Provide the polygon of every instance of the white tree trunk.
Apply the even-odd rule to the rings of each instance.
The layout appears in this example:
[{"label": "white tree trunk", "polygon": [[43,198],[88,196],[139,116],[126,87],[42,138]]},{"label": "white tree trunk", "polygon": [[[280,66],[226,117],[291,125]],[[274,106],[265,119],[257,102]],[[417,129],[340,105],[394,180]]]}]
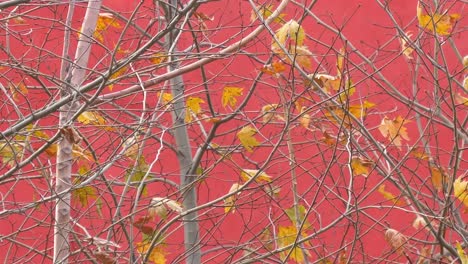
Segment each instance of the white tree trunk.
[{"label": "white tree trunk", "polygon": [[[70,202],[71,198],[70,189],[72,185],[72,181],[71,176],[73,160],[72,154],[73,144],[72,139],[64,134],[58,145],[56,173],[56,185],[55,190],[58,195],[55,212],[54,241],[54,263],[68,263],[68,259],[70,252],[69,236],[70,230]],[[101,0],[88,1],[88,6],[82,28],[82,33],[78,43],[74,63],[70,69],[66,70],[66,67],[62,67],[62,75],[63,85],[61,93],[63,97],[74,93],[77,88],[82,84],[84,78],[92,43],[93,42],[91,38],[95,29],[101,5]],[[60,114],[59,125],[60,129],[69,128],[73,127],[73,122],[72,118],[76,111],[79,104],[77,101],[73,101],[60,108]],[[66,33],[65,38],[63,60],[68,60],[67,56],[69,36]],[[73,12],[73,1],[70,1],[70,12]],[[65,61],[62,65],[66,65]]]}]

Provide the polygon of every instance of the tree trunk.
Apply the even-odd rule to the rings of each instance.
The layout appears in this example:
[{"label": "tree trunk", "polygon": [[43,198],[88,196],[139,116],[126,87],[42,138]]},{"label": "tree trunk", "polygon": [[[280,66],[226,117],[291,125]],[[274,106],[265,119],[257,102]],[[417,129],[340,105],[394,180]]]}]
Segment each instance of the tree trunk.
[{"label": "tree trunk", "polygon": [[[182,76],[178,75],[170,80],[171,91],[175,101],[173,105],[174,109],[172,114],[178,161],[180,166],[180,190],[183,195],[183,206],[186,211],[197,207],[197,197],[196,190],[193,185],[197,175],[188,175],[193,165],[191,149],[187,129],[185,122],[185,112],[186,114],[184,99],[184,84]],[[184,232],[185,254],[187,258],[186,264],[196,264],[201,263],[201,255],[199,241],[199,229],[197,212],[193,212],[184,216]],[[175,70],[179,67],[179,63],[175,62],[175,57],[170,55],[178,52],[174,43],[177,39],[178,30],[174,29],[166,38],[166,45],[170,46],[174,46],[172,50],[169,50],[169,60],[170,60],[169,71]],[[166,16],[169,22],[175,16],[176,8],[178,4],[178,0],[169,0],[170,7]]]},{"label": "tree trunk", "polygon": [[[73,128],[73,117],[79,105],[78,101],[74,100],[60,108],[59,126],[62,132],[62,138],[58,145],[56,173],[56,185],[55,190],[58,195],[55,211],[54,242],[54,263],[68,263],[68,259],[70,252],[69,234],[70,232],[70,202],[71,198],[70,189],[72,185],[72,181],[71,176],[73,160],[72,151],[74,143],[69,131]],[[66,70],[67,67],[62,67],[62,74],[63,85],[61,95],[64,96],[75,93],[76,90],[83,82],[90,52],[92,41],[91,37],[95,29],[101,4],[100,0],[89,1],[84,21],[82,27],[82,33],[79,40],[76,52],[74,63],[70,69]],[[66,64],[68,50],[67,46],[69,39],[69,35],[65,34],[64,50],[62,66]],[[69,13],[72,14],[74,1],[71,1]],[[71,14],[67,17],[71,20]]]}]

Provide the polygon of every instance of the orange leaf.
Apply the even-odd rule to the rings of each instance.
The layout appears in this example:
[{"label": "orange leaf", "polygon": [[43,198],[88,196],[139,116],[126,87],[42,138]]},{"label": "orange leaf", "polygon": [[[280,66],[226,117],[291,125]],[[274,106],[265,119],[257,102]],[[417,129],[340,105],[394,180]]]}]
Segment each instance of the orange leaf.
[{"label": "orange leaf", "polygon": [[274,76],[279,77],[279,73],[280,73],[286,70],[286,68],[282,62],[280,61],[276,61],[269,64],[265,65],[260,69],[263,73]]},{"label": "orange leaf", "polygon": [[270,176],[264,172],[259,170],[243,169],[242,169],[241,173],[241,177],[243,181],[247,182],[248,181],[252,178],[256,176],[255,181],[255,182],[260,183],[270,183],[272,180],[271,176]]},{"label": "orange leaf", "polygon": [[365,177],[367,177],[369,173],[369,169],[370,169],[374,166],[374,162],[371,160],[360,157],[353,157],[351,161],[351,166],[353,174],[353,176],[356,176],[361,175]]},{"label": "orange leaf", "polygon": [[407,129],[403,126],[410,121],[404,119],[400,116],[399,116],[392,120],[385,116],[382,120],[380,127],[379,125],[379,130],[383,136],[387,138],[396,146],[400,149],[401,149],[402,142],[402,139],[409,141],[409,137],[407,133]]},{"label": "orange leaf", "polygon": [[431,172],[431,180],[433,185],[436,190],[441,191],[443,187],[444,183],[448,182],[447,181],[447,177],[448,177],[444,169],[440,167],[435,166],[431,166],[430,168]]}]

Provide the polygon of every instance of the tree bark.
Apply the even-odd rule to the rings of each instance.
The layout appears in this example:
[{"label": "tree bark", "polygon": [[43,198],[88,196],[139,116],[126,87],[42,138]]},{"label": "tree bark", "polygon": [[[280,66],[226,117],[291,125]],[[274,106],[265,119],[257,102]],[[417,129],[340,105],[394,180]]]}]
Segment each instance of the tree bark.
[{"label": "tree bark", "polygon": [[[68,263],[68,258],[70,254],[70,245],[69,241],[70,227],[70,205],[71,195],[69,190],[72,186],[72,181],[71,176],[73,160],[72,151],[74,142],[72,137],[68,134],[73,125],[73,118],[80,103],[76,99],[60,108],[59,126],[62,132],[62,138],[58,145],[57,155],[56,178],[56,185],[55,190],[58,195],[55,211],[54,242],[54,263]],[[85,71],[91,49],[92,39],[101,5],[101,0],[88,1],[88,6],[82,28],[82,33],[79,40],[75,56],[74,63],[70,69],[66,70],[67,67],[62,67],[61,77],[63,81],[63,85],[60,96],[65,97],[71,94],[76,94],[77,90],[84,80]],[[62,66],[68,64],[64,61],[68,60],[66,44],[64,42],[64,54]],[[70,1],[70,7],[69,14],[73,12],[73,7],[74,1]],[[66,33],[64,41],[70,41]]]}]

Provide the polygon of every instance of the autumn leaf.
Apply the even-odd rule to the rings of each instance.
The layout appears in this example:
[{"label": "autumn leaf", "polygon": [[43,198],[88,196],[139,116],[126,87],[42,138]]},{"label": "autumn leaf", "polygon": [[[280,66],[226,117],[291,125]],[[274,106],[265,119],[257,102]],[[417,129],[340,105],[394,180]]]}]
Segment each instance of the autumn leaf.
[{"label": "autumn leaf", "polygon": [[277,77],[281,76],[278,74],[286,70],[286,68],[284,64],[280,61],[275,61],[270,64],[265,65],[260,69],[261,71],[262,72],[269,75],[273,75],[273,76]]},{"label": "autumn leaf", "polygon": [[26,20],[21,16],[17,15],[16,16],[12,18],[12,19],[15,24],[22,25],[26,24]]},{"label": "autumn leaf", "polygon": [[192,114],[197,115],[201,113],[202,113],[202,109],[200,105],[201,103],[205,103],[204,100],[198,97],[188,97],[186,101],[186,107],[187,105],[186,114],[185,120],[187,123],[192,122],[193,118],[192,119]]},{"label": "autumn leaf", "polygon": [[441,191],[445,182],[447,181],[448,177],[444,169],[440,167],[436,166],[430,166],[431,176],[431,181],[433,185],[436,190]]},{"label": "autumn leaf", "polygon": [[404,119],[400,116],[399,116],[392,120],[385,116],[382,120],[382,121],[379,127],[379,130],[383,136],[387,138],[396,146],[400,149],[401,149],[402,143],[402,139],[407,140],[408,142],[409,138],[409,135],[408,137],[407,129],[403,126],[409,122],[408,120]]},{"label": "autumn leaf", "polygon": [[[274,119],[278,119],[279,115],[276,114],[276,109],[280,106],[277,104],[266,104],[268,105],[264,105],[261,110],[262,116],[262,121],[265,125],[266,124],[270,122]],[[282,117],[281,119],[283,119]]]},{"label": "autumn leaf", "polygon": [[107,123],[106,119],[97,112],[95,111],[85,111],[78,116],[77,121],[85,125],[92,125],[96,126],[101,129],[108,131],[115,131],[115,128],[106,125]]},{"label": "autumn leaf", "polygon": [[378,189],[378,192],[386,199],[393,202],[395,205],[402,206],[406,205],[406,203],[405,202],[401,200],[390,192],[385,190],[385,185],[383,184],[381,184]]},{"label": "autumn leaf", "polygon": [[79,202],[82,207],[88,207],[89,201],[88,199],[96,199],[97,197],[97,195],[95,187],[91,186],[83,186],[85,187],[78,188],[72,191],[72,197]]},{"label": "autumn leaf", "polygon": [[109,13],[100,13],[97,20],[96,25],[95,31],[93,35],[96,39],[102,43],[104,40],[103,32],[106,31],[109,27],[118,28],[116,29],[121,28],[121,26],[116,19],[115,19],[113,14]]},{"label": "autumn leaf", "polygon": [[162,63],[166,62],[167,58],[167,54],[166,54],[162,52],[155,52],[150,58],[151,63],[158,65]]},{"label": "autumn leaf", "polygon": [[103,251],[96,251],[92,253],[94,254],[93,255],[99,263],[106,264],[112,264],[117,263],[117,260],[114,258],[109,254]]},{"label": "autumn leaf", "polygon": [[345,48],[341,48],[338,54],[337,59],[337,76],[342,76],[344,72],[344,66],[345,52],[346,52]]},{"label": "autumn leaf", "polygon": [[288,40],[292,40],[296,43],[292,45],[295,46],[303,46],[303,44],[305,37],[305,32],[301,25],[299,25],[295,20],[291,20],[286,23],[279,29],[277,31],[275,34],[278,41],[278,43],[274,42],[272,45],[272,48],[274,51],[280,49],[278,45],[285,46],[286,46]]},{"label": "autumn leaf", "polygon": [[257,132],[256,129],[249,125],[244,127],[237,133],[237,136],[241,143],[244,148],[249,152],[253,152],[253,148],[260,145],[260,144],[254,136]]},{"label": "autumn leaf", "polygon": [[[465,97],[461,95],[458,93],[456,94],[455,95],[455,102],[460,105],[468,106],[468,97]],[[468,89],[468,77],[467,77],[464,82],[466,83],[465,88]]]},{"label": "autumn leaf", "polygon": [[400,37],[400,39],[402,54],[408,59],[413,59],[412,54],[414,51],[414,49],[407,44],[409,43],[405,40],[407,39],[411,40],[410,38],[412,35],[410,31],[409,31],[407,32],[406,32],[404,37]]},{"label": "autumn leaf", "polygon": [[400,255],[404,254],[405,249],[405,245],[407,240],[405,236],[396,230],[392,229],[387,229],[385,233],[385,239],[390,246]]},{"label": "autumn leaf", "polygon": [[12,83],[9,84],[9,86],[10,92],[14,101],[18,101],[19,100],[19,96],[20,94],[24,96],[28,94],[28,90],[24,82],[21,82],[16,85],[15,85]]},{"label": "autumn leaf", "polygon": [[461,263],[462,264],[468,264],[468,255],[466,255],[463,249],[463,248],[459,242],[457,240],[456,246],[457,252],[459,256]]},{"label": "autumn leaf", "polygon": [[468,212],[468,181],[460,179],[462,178],[460,177],[459,177],[454,181],[453,185],[454,191],[454,196],[458,199],[464,204],[465,208],[465,212]]},{"label": "autumn leaf", "polygon": [[450,35],[452,31],[454,25],[456,21],[460,19],[460,14],[445,14],[443,15],[435,13],[433,14],[422,14],[422,9],[419,1],[418,0],[417,11],[417,15],[419,23],[421,27],[429,31],[434,32],[442,36]]},{"label": "autumn leaf", "polygon": [[17,163],[15,162],[19,162],[18,157],[19,153],[20,154],[24,147],[23,145],[18,143],[12,142],[6,142],[2,140],[1,142],[0,140],[0,156],[2,159],[2,163],[12,167]]},{"label": "autumn leaf", "polygon": [[142,217],[140,217],[131,224],[143,233],[147,235],[152,235],[154,232],[154,228],[150,225],[148,224],[154,217],[150,215]]},{"label": "autumn leaf", "polygon": [[[258,18],[257,13],[259,13],[265,21],[268,17],[272,15],[274,7],[272,6],[274,5],[264,5],[260,7],[256,7],[255,10],[252,10],[250,20],[252,21],[250,22],[255,22],[257,19]],[[279,24],[283,24],[285,22],[284,17],[287,15],[285,14],[280,14],[272,21]]]},{"label": "autumn leaf", "polygon": [[237,97],[241,96],[243,93],[243,88],[235,87],[224,87],[222,97],[222,103],[223,107],[225,107],[229,104],[233,109],[237,103]]},{"label": "autumn leaf", "polygon": [[[116,79],[121,76],[127,72],[128,68],[129,67],[125,66],[116,71],[109,77],[109,81],[115,80]],[[112,91],[113,89],[114,84],[112,83],[108,85],[109,90]]]},{"label": "autumn leaf", "polygon": [[311,119],[311,118],[310,114],[306,113],[304,113],[306,108],[305,105],[302,110],[301,108],[301,112],[299,120],[300,125],[305,128],[308,129],[310,125]]},{"label": "autumn leaf", "polygon": [[[302,224],[303,230],[308,230],[311,226],[310,222],[306,219],[306,216],[307,210],[305,206],[301,204],[299,204],[295,207],[293,206],[287,209],[285,209],[285,212],[292,223],[296,223],[298,222]],[[298,217],[296,217],[296,208],[298,213]]]},{"label": "autumn leaf", "polygon": [[416,158],[422,160],[429,160],[430,157],[422,150],[418,149],[419,148],[415,148],[410,151],[410,153],[411,155]]},{"label": "autumn leaf", "polygon": [[164,250],[162,245],[160,245],[156,246],[151,249],[150,248],[151,244],[150,241],[146,240],[145,241],[136,243],[136,251],[143,255],[147,255],[148,253],[148,260],[154,263],[155,264],[165,264],[167,260],[166,259],[166,253]]},{"label": "autumn leaf", "polygon": [[229,213],[230,212],[234,213],[236,208],[235,207],[235,202],[237,198],[237,197],[240,193],[238,190],[243,186],[237,183],[234,183],[231,187],[228,193],[231,196],[229,196],[224,199],[224,208],[225,214]]},{"label": "autumn leaf", "polygon": [[177,213],[180,214],[184,211],[181,205],[177,202],[173,200],[167,198],[161,197],[153,197],[151,201],[149,210],[148,208],[149,215],[154,217],[155,215],[159,215],[160,217],[164,217],[167,213],[168,209]]},{"label": "autumn leaf", "polygon": [[[282,248],[290,246],[296,244],[296,239],[298,235],[297,229],[295,225],[291,225],[289,226],[279,226],[277,239],[278,247]],[[307,256],[311,256],[307,249],[298,247],[300,246],[295,245],[289,250],[285,250],[280,252],[280,256],[283,261],[286,261],[286,257],[288,256],[289,251],[291,251],[290,258],[298,263],[304,263],[305,259],[304,252]],[[301,236],[305,237],[306,235],[304,231],[302,231]]]},{"label": "autumn leaf", "polygon": [[260,183],[269,183],[272,181],[272,177],[267,174],[263,171],[258,170],[246,169],[242,169],[241,173],[241,177],[243,181],[247,182],[248,181],[252,178],[255,177],[255,182]]},{"label": "autumn leaf", "polygon": [[170,93],[163,92],[162,94],[162,92],[158,92],[157,95],[160,99],[161,100],[163,105],[167,105],[171,103],[172,101],[173,103],[173,99],[174,99],[172,94]]},{"label": "autumn leaf", "polygon": [[361,176],[367,177],[369,173],[369,169],[370,169],[374,166],[374,162],[371,160],[360,157],[352,157],[351,162],[351,167],[353,175],[354,176],[363,175]]}]

